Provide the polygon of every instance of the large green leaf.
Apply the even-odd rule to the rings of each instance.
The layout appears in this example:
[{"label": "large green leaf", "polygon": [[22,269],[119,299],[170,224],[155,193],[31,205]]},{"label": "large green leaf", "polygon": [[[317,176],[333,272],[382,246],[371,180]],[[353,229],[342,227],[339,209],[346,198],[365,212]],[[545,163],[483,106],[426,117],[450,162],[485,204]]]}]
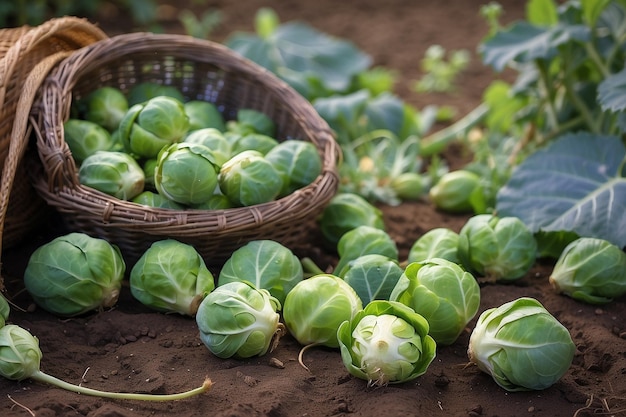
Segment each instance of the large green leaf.
[{"label": "large green leaf", "polygon": [[626,155],[626,150],[620,138],[611,136],[599,136],[586,133],[566,134],[552,143],[549,147],[530,156],[516,168],[507,184],[498,192],[496,207],[499,216],[517,216],[534,232],[543,231],[570,231],[582,236],[603,238],[621,247],[626,246],[626,180],[623,176],[622,165]]},{"label": "large green leaf", "polygon": [[590,29],[583,25],[574,25],[560,24],[549,27],[541,27],[530,24],[524,21],[520,21],[504,31],[499,32],[479,46],[479,50],[482,54],[484,63],[491,66],[498,71],[502,71],[510,62],[527,62],[539,59],[552,59],[558,52],[558,47],[573,40],[582,41],[588,40],[590,36]]},{"label": "large green leaf", "polygon": [[288,83],[301,84],[312,82],[318,82],[330,92],[345,92],[350,86],[354,75],[368,68],[371,63],[371,57],[360,50],[351,42],[333,37],[317,30],[304,23],[298,22],[288,22],[277,27],[275,31],[265,38],[246,33],[233,33],[226,43],[228,47],[277,74],[282,76]]},{"label": "large green leaf", "polygon": [[598,87],[598,101],[604,110],[608,110],[616,112],[626,110],[626,70],[623,70],[618,73],[611,75],[601,82]]}]

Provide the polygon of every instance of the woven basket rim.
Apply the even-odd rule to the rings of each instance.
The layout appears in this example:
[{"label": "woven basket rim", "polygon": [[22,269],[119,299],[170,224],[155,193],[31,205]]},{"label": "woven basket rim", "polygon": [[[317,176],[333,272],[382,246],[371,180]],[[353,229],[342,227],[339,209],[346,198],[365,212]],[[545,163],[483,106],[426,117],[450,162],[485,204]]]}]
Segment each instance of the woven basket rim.
[{"label": "woven basket rim", "polygon": [[[181,236],[201,230],[205,233],[225,234],[275,222],[296,221],[304,219],[329,201],[336,192],[339,181],[337,164],[341,157],[341,151],[328,124],[318,115],[310,102],[268,70],[243,57],[221,44],[184,35],[138,32],[114,36],[94,43],[74,53],[59,64],[51,73],[42,86],[42,107],[33,112],[40,160],[48,176],[47,184],[43,176],[35,176],[35,186],[45,199],[63,212],[63,207],[82,207],[81,215],[91,217],[105,227],[135,229],[147,234]],[[315,134],[318,149],[322,153],[323,167],[322,172],[315,181],[282,198],[259,205],[221,210],[165,209],[150,207],[118,199],[79,184],[74,172],[67,172],[67,166],[76,168],[66,145],[62,139],[62,128],[49,111],[41,110],[46,108],[46,93],[61,86],[66,98],[53,93],[52,101],[67,114],[72,90],[80,78],[103,63],[139,51],[144,52],[151,49],[175,57],[182,48],[198,49],[198,60],[210,60],[210,56],[215,55],[227,60],[226,67],[234,68],[266,85],[268,89],[285,96],[300,123]],[[48,149],[43,143],[56,141],[56,145]],[[49,137],[56,134],[56,138]]]}]

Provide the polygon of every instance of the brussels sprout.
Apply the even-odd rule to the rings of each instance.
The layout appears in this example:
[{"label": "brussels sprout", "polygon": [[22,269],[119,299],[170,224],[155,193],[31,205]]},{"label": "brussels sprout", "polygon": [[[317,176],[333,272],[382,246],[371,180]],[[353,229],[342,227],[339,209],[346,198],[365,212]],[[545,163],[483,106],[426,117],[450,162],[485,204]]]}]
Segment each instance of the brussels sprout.
[{"label": "brussels sprout", "polygon": [[109,132],[101,126],[89,121],[77,119],[68,119],[64,124],[64,139],[69,147],[75,161],[79,164],[83,162],[87,157],[98,151],[110,151],[115,145],[114,140]]},{"label": "brussels sprout", "polygon": [[478,188],[480,181],[480,177],[476,174],[467,170],[457,170],[445,173],[429,191],[429,197],[436,207],[442,210],[450,212],[472,212],[471,195]]},{"label": "brussels sprout", "polygon": [[245,281],[252,283],[256,288],[268,290],[282,305],[286,296],[298,282],[303,280],[303,268],[297,256],[289,249],[278,242],[271,240],[253,240],[234,251],[224,264],[219,274],[218,285],[220,286],[230,282]]},{"label": "brussels sprout", "polygon": [[212,381],[207,378],[200,387],[185,392],[172,394],[156,394],[126,393],[103,391],[88,388],[81,385],[75,385],[59,379],[40,370],[40,365],[43,354],[39,346],[39,340],[28,331],[17,325],[10,324],[0,328],[0,375],[8,379],[21,381],[28,378],[54,386],[58,388],[68,390],[76,393],[104,398],[134,400],[155,401],[170,401],[184,399],[208,391],[212,386]]},{"label": "brussels sprout", "polygon": [[215,164],[221,167],[231,156],[233,154],[230,142],[227,140],[222,132],[214,128],[204,128],[192,131],[184,138],[183,142],[188,143],[194,143],[201,144],[209,148],[212,152],[215,158]]},{"label": "brussels sprout", "polygon": [[472,274],[463,270],[458,264],[441,258],[433,258],[422,261],[410,263],[398,281],[389,298],[390,300],[400,302],[410,307],[420,314],[429,322],[431,335],[438,345],[449,345],[455,342],[468,323],[473,319],[478,310],[480,302],[480,287]]},{"label": "brussels sprout", "polygon": [[398,259],[398,251],[396,243],[384,230],[375,227],[362,225],[348,231],[341,236],[337,245],[337,251],[339,256],[339,260],[334,270],[334,274],[341,277],[345,274],[343,271],[347,264],[363,255],[372,254],[380,254],[397,261]]},{"label": "brussels sprout", "polygon": [[341,237],[347,232],[361,225],[365,225],[384,230],[385,226],[383,220],[382,211],[357,194],[351,193],[341,192],[334,195],[323,210],[319,222],[320,229],[325,240],[332,245],[337,245]]},{"label": "brussels sprout", "polygon": [[414,242],[409,251],[408,258],[408,263],[422,261],[431,258],[443,258],[455,263],[459,263],[457,251],[459,237],[458,233],[446,228],[436,228],[428,231]]},{"label": "brussels sprout", "polygon": [[389,185],[399,199],[404,201],[411,200],[418,200],[425,192],[425,180],[419,173],[411,172],[404,172],[392,178]]},{"label": "brussels sprout", "polygon": [[593,304],[604,304],[610,302],[614,299],[626,294],[626,253],[615,245],[603,239],[587,237],[581,237],[568,244],[563,251],[557,261],[550,276],[549,281],[554,289],[559,293],[565,294],[577,300]]},{"label": "brussels sprout", "polygon": [[3,327],[8,319],[10,312],[10,306],[8,302],[4,296],[0,294],[0,327]]},{"label": "brussels sprout", "polygon": [[126,96],[120,89],[108,86],[104,86],[92,91],[85,99],[81,101],[84,106],[84,119],[95,123],[101,126],[111,133],[118,128],[120,122],[130,107]]},{"label": "brussels sprout", "polygon": [[331,274],[319,274],[299,282],[287,295],[283,307],[283,317],[286,328],[299,343],[307,346],[313,344],[334,348],[338,348],[337,331],[339,326],[344,320],[349,320],[359,311],[363,308],[363,304],[353,288],[340,278]]},{"label": "brussels sprout", "polygon": [[368,381],[368,386],[383,386],[412,380],[424,374],[436,355],[436,342],[428,335],[429,325],[425,319],[410,308],[398,302],[379,300],[375,300],[368,304],[349,321],[344,321],[337,331],[343,364],[351,375]]},{"label": "brussels sprout", "polygon": [[67,317],[79,315],[96,309],[112,307],[117,302],[126,267],[119,248],[103,239],[94,238],[82,233],[74,232],[57,238],[37,248],[30,257],[24,273],[24,284],[26,289],[40,307],[54,314]]},{"label": "brussels sprout", "polygon": [[189,130],[193,131],[206,128],[214,128],[220,131],[226,130],[225,120],[216,105],[210,102],[202,100],[191,100],[184,103],[185,112],[189,118],[190,122]]},{"label": "brussels sprout", "polygon": [[262,112],[253,109],[243,108],[237,111],[236,120],[231,120],[226,123],[226,129],[234,133],[241,135],[245,135],[251,133],[258,133],[273,137],[274,137],[276,128],[275,124],[271,118]]},{"label": "brussels sprout", "polygon": [[200,204],[192,205],[191,208],[201,210],[222,210],[229,209],[234,207],[232,202],[225,196],[219,193],[215,193],[217,194],[212,195],[208,200]]},{"label": "brussels sprout", "polygon": [[178,203],[158,193],[150,191],[144,191],[130,200],[131,202],[151,207],[181,210],[185,209],[185,206]]},{"label": "brussels sprout", "polygon": [[523,277],[533,265],[536,259],[537,243],[532,233],[520,219],[515,217],[499,217],[488,214],[481,214],[470,217],[459,233],[459,242],[457,250],[457,255],[462,265],[469,270],[486,277],[488,281],[510,281]]},{"label": "brussels sprout", "polygon": [[128,152],[139,157],[148,158],[155,158],[163,147],[183,140],[189,129],[189,118],[185,113],[183,103],[173,98],[165,96],[157,96],[145,102],[132,106],[121,121],[119,126],[120,138]]},{"label": "brussels sprout", "polygon": [[380,254],[367,254],[359,257],[349,262],[343,270],[341,276],[348,284],[354,288],[364,305],[366,305],[373,300],[388,300],[396,284],[404,272],[396,260]]},{"label": "brussels sprout", "polygon": [[158,192],[169,199],[181,204],[191,205],[205,202],[215,193],[218,183],[217,179],[219,168],[215,161],[215,157],[210,149],[203,145],[183,142],[172,144],[164,148],[159,154],[155,171],[155,186]]},{"label": "brussels sprout", "polygon": [[174,86],[164,85],[153,82],[144,82],[133,85],[130,89],[127,96],[129,106],[133,106],[140,103],[143,103],[153,98],[161,96],[165,96],[173,98],[183,103],[185,100],[180,90]]},{"label": "brussels sprout", "polygon": [[258,133],[250,133],[238,136],[231,144],[232,148],[232,154],[234,155],[247,150],[255,150],[265,156],[268,152],[279,144],[278,140],[270,136]]},{"label": "brussels sprout", "polygon": [[315,145],[311,142],[299,140],[288,140],[278,144],[265,155],[266,159],[283,174],[286,179],[280,194],[284,196],[289,194],[296,190],[312,183],[322,172],[323,163]]},{"label": "brussels sprout", "polygon": [[145,181],[144,184],[144,189],[154,191],[156,191],[155,182],[154,183],[155,171],[157,166],[158,160],[157,158],[151,158],[144,161],[142,168],[144,172]]},{"label": "brussels sprout", "polygon": [[194,316],[202,299],[216,287],[213,275],[207,268],[203,259],[193,246],[171,239],[165,239],[154,243],[146,250],[133,267],[130,274],[130,287],[132,296],[145,305],[155,310],[168,313],[173,312],[183,315]]},{"label": "brussels sprout", "polygon": [[79,169],[78,175],[80,183],[122,200],[130,200],[145,190],[145,175],[143,170],[135,159],[131,156],[123,152],[103,151],[98,151],[84,160]]},{"label": "brussels sprout", "polygon": [[196,316],[196,320],[200,333],[200,338],[207,348],[216,356],[222,358],[246,358],[254,356],[261,356],[274,349],[285,330],[283,325],[279,321],[279,311],[282,305],[264,289],[258,289],[248,282],[229,282],[216,288],[204,298],[199,307]]},{"label": "brussels sprout", "polygon": [[278,197],[283,185],[283,178],[277,169],[268,161],[263,156],[260,152],[252,150],[248,150],[235,155],[223,164],[218,175],[218,181],[219,187],[224,195],[237,206],[250,206],[269,202],[274,200]]},{"label": "brussels sprout", "polygon": [[478,366],[480,370],[490,375],[498,385],[508,391],[542,390],[549,387],[559,380],[568,370],[572,362],[576,348],[567,329],[534,298],[522,297],[497,307],[486,310],[479,317],[476,325],[470,336],[468,354],[470,361]]}]

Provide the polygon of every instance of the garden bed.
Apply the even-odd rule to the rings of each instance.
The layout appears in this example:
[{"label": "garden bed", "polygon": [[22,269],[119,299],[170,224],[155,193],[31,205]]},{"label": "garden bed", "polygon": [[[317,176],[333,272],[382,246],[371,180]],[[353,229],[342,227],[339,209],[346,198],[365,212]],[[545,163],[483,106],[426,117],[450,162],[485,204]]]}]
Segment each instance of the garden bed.
[{"label": "garden bed", "polygon": [[[482,284],[480,312],[523,296],[535,297],[568,328],[577,348],[571,368],[560,381],[545,390],[513,393],[503,390],[487,375],[468,363],[467,350],[470,332],[476,322],[476,316],[453,345],[438,348],[437,355],[427,373],[410,382],[369,389],[366,382],[350,376],[343,365],[338,350],[323,348],[309,349],[304,358],[308,371],[297,362],[300,346],[290,335],[282,338],[277,348],[267,355],[244,360],[216,358],[200,341],[195,320],[177,315],[156,314],[133,299],[126,285],[116,308],[78,318],[62,320],[34,307],[24,291],[14,299],[24,312],[13,309],[9,320],[26,328],[39,338],[43,353],[42,370],[68,381],[97,389],[134,392],[165,393],[184,391],[199,386],[207,375],[215,384],[208,394],[180,401],[159,403],[119,400],[106,400],[67,392],[30,381],[16,382],[0,379],[0,414],[8,417],[29,415],[24,406],[39,416],[65,416],[120,417],[177,415],[186,416],[398,416],[557,416],[626,415],[626,299],[622,298],[604,306],[592,306],[555,293],[547,281],[554,263],[539,260],[526,276],[510,284]],[[486,25],[477,13],[482,1],[453,0],[445,3],[407,0],[346,2],[285,0],[264,2],[255,0],[243,2],[221,1],[209,2],[223,13],[224,21],[212,38],[219,41],[234,30],[250,31],[257,8],[270,5],[284,21],[299,19],[327,33],[350,40],[373,57],[376,64],[396,70],[400,76],[397,94],[419,108],[432,104],[453,106],[461,116],[479,104],[483,90],[496,75],[481,64],[474,50],[486,32]],[[414,241],[428,230],[443,226],[458,232],[469,216],[441,213],[425,200],[395,206],[379,204],[389,233],[396,241],[403,260]],[[450,50],[464,48],[472,52],[471,66],[459,79],[459,89],[453,94],[416,94],[410,85],[420,76],[419,62],[427,47],[435,43]],[[35,247],[59,232],[53,215],[49,225],[21,247],[5,251],[1,256],[8,290],[20,289],[20,279],[28,256]],[[318,240],[312,240],[308,254],[321,268],[331,267],[337,258],[324,250]],[[135,30],[121,18],[112,16],[97,23],[111,35]],[[503,0],[506,22],[522,17],[525,1]],[[451,168],[460,167],[469,156],[455,146],[444,153]],[[173,17],[163,25],[170,32],[181,32]],[[176,9],[165,8],[168,16],[176,16]]]}]

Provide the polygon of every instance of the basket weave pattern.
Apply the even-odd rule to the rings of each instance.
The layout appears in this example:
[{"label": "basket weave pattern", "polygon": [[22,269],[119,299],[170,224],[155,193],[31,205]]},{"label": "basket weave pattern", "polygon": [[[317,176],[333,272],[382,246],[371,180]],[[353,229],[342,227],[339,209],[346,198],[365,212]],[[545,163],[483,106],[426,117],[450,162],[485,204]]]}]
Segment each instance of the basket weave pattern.
[{"label": "basket weave pattern", "polygon": [[26,26],[0,29],[0,167],[2,171],[2,179],[0,189],[0,247],[10,248],[21,242],[37,223],[37,219],[45,209],[45,204],[36,194],[29,181],[22,160],[28,140],[27,123],[30,110],[37,88],[49,70],[59,61],[73,51],[107,37],[101,30],[84,19],[72,17],[65,17],[52,19],[39,26],[33,27]]},{"label": "basket weave pattern", "polygon": [[[40,96],[32,111],[32,124],[37,135],[38,169],[43,174],[33,176],[35,186],[41,196],[61,213],[69,229],[104,238],[119,246],[128,262],[134,263],[153,241],[171,237],[194,245],[208,264],[219,265],[237,248],[254,239],[273,239],[293,248],[307,239],[307,232],[314,226],[315,218],[335,193],[339,182],[336,165],[340,156],[340,150],[328,125],[315,111],[310,103],[270,72],[236,54],[222,45],[181,35],[160,35],[145,33],[133,33],[118,36],[96,43],[73,54],[58,65],[49,75],[40,89]],[[82,185],[78,181],[77,167],[63,138],[63,122],[69,118],[71,102],[102,86],[114,86],[126,93],[133,85],[149,81],[175,86],[182,92],[186,100],[204,100],[216,104],[227,120],[235,118],[238,108],[251,108],[264,112],[275,122],[277,140],[299,139],[313,142],[320,153],[323,163],[323,172],[313,183],[281,199],[260,205],[222,210],[177,210],[154,208],[120,200]]]}]

